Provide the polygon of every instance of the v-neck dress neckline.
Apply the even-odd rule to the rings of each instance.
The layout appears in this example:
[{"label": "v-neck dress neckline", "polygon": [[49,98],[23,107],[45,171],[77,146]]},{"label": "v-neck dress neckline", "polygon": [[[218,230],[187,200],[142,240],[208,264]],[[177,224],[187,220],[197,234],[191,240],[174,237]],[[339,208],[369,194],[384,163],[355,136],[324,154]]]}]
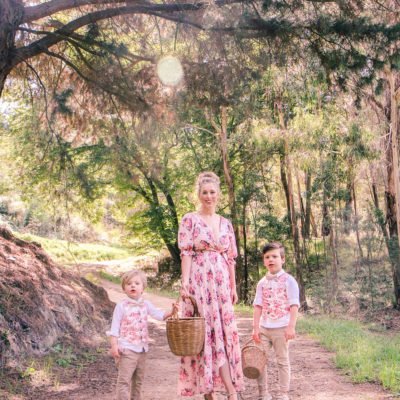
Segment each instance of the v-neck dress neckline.
[{"label": "v-neck dress neckline", "polygon": [[222,216],[221,218],[221,216],[217,214],[219,218],[219,222],[218,227],[219,228],[218,235],[216,236],[214,231],[212,228],[206,221],[199,213],[197,210],[196,212],[195,212],[198,217],[206,226],[212,234],[214,240],[216,244],[217,242],[218,244],[221,233]]}]

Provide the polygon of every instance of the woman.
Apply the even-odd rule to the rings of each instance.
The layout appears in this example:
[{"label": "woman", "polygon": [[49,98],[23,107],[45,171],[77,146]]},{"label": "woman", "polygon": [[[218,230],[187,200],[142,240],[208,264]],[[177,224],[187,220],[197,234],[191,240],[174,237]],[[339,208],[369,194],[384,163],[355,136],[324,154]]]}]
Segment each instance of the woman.
[{"label": "woman", "polygon": [[[217,202],[220,195],[219,179],[213,172],[204,172],[199,175],[197,182],[197,191],[201,206],[197,212],[189,213],[184,216],[181,222],[178,237],[179,246],[181,250],[182,268],[182,295],[190,295],[195,299],[200,313],[205,319],[206,334],[204,348],[198,356],[192,357],[182,357],[178,390],[178,394],[185,396],[192,396],[198,393],[203,394],[206,400],[215,400],[214,388],[224,385],[228,396],[228,400],[238,400],[237,391],[243,390],[243,380],[239,340],[233,307],[237,300],[235,276],[235,263],[234,259],[237,255],[235,239],[231,222],[216,213]],[[192,307],[186,303],[183,307],[183,316],[192,316]]]}]

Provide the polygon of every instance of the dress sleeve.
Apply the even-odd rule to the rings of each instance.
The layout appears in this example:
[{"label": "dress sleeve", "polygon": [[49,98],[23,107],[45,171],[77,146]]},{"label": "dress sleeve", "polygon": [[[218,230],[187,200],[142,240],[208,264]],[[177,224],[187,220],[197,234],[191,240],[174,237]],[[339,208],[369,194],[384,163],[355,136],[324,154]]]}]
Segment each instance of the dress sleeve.
[{"label": "dress sleeve", "polygon": [[181,257],[185,255],[192,256],[196,253],[194,252],[193,235],[193,222],[191,214],[186,214],[181,221],[178,233],[178,245],[181,251]]},{"label": "dress sleeve", "polygon": [[228,222],[228,226],[229,246],[227,252],[229,266],[230,265],[236,266],[236,263],[235,259],[238,255],[236,244],[235,236],[232,224],[229,220]]}]

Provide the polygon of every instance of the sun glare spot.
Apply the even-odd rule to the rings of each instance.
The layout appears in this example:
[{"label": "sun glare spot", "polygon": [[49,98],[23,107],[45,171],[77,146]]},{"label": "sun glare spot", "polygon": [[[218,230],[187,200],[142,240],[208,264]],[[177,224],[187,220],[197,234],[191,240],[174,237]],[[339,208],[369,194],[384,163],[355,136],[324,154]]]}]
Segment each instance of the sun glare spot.
[{"label": "sun glare spot", "polygon": [[175,86],[179,84],[183,77],[183,70],[182,66],[180,62],[176,57],[172,56],[167,56],[160,59],[157,65],[157,73],[159,78],[164,85],[171,86]]}]

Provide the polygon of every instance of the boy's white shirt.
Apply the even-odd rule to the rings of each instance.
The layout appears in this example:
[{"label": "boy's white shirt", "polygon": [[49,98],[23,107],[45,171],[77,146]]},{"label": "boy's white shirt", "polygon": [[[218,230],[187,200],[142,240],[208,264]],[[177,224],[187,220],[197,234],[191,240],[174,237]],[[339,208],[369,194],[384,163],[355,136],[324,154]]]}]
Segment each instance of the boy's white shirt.
[{"label": "boy's white shirt", "polygon": [[[142,343],[137,346],[132,345],[130,342],[122,338],[121,339],[119,334],[121,322],[124,315],[124,309],[123,305],[127,300],[133,303],[136,303],[142,301],[147,306],[148,315],[152,316],[154,319],[162,321],[164,319],[165,311],[161,311],[156,308],[150,301],[141,298],[137,300],[133,300],[128,297],[127,298],[119,302],[116,306],[114,310],[111,328],[111,330],[106,332],[106,336],[114,336],[118,338],[118,346],[123,350],[131,350],[140,353],[144,351],[147,352],[148,350],[148,344]],[[136,306],[139,307],[139,305]]]},{"label": "boy's white shirt", "polygon": [[[299,297],[299,288],[297,283],[294,277],[289,274],[287,274],[286,286],[289,303],[289,306],[295,305],[300,306]],[[279,319],[275,320],[269,319],[268,317],[266,321],[260,318],[260,326],[266,328],[279,328],[284,327],[288,325],[290,320],[290,311],[285,316]],[[262,298],[262,288],[264,283],[267,278],[265,275],[259,282],[257,286],[255,300],[254,298],[253,306],[258,306],[262,307],[263,303]],[[268,273],[267,276],[272,277],[279,277],[286,272],[282,269],[275,275]],[[278,283],[274,280],[270,280],[272,287]]]}]

